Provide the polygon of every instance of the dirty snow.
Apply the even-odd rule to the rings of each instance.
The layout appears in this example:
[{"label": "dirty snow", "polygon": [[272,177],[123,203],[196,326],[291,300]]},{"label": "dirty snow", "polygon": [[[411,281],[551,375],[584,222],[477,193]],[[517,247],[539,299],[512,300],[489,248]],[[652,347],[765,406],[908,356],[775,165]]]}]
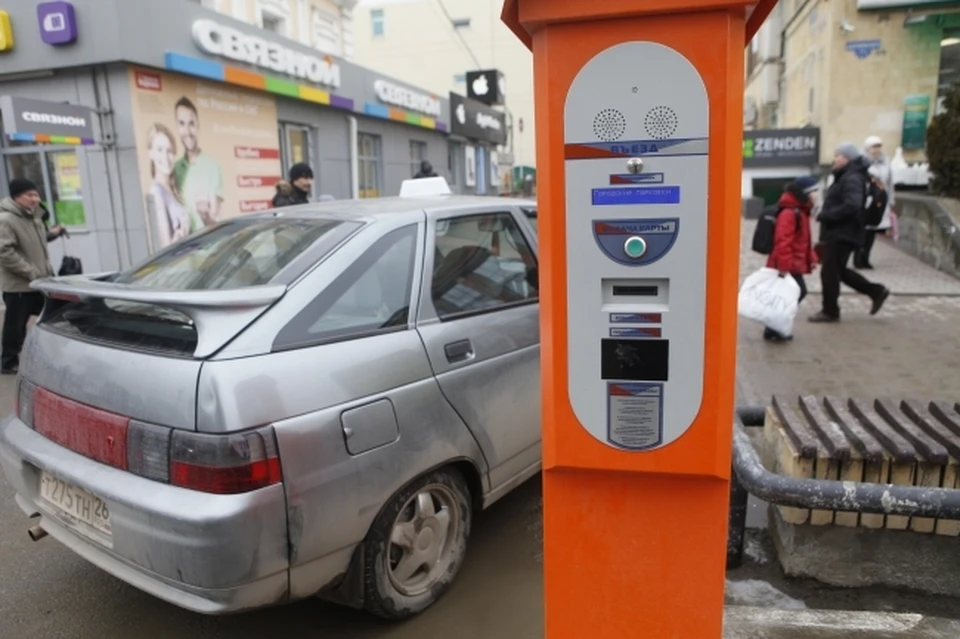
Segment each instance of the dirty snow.
[{"label": "dirty snow", "polygon": [[765,581],[752,579],[748,580],[736,581],[726,580],[726,603],[730,605],[745,605],[761,607],[769,607],[790,610],[799,610],[806,609],[806,604],[802,601],[792,598]]},{"label": "dirty snow", "polygon": [[756,536],[752,535],[747,535],[744,541],[744,547],[743,549],[744,555],[754,562],[759,565],[765,565],[770,561],[770,557],[766,547],[762,540]]}]

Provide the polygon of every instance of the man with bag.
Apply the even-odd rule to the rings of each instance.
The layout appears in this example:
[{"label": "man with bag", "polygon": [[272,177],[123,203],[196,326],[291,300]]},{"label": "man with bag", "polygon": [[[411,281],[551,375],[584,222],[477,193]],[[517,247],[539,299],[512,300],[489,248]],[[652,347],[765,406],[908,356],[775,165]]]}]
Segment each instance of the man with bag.
[{"label": "man with bag", "polygon": [[34,280],[52,276],[54,272],[49,257],[47,242],[63,234],[63,228],[58,226],[49,231],[49,236],[39,214],[41,198],[37,186],[31,181],[21,178],[15,178],[9,182],[10,197],[0,200],[0,284],[5,308],[0,359],[0,372],[6,376],[18,373],[19,357],[26,335],[27,325],[31,316],[39,315],[43,307],[43,294],[31,290],[30,283]]},{"label": "man with bag", "polygon": [[822,310],[808,319],[812,323],[832,323],[840,321],[839,295],[841,282],[873,300],[870,315],[877,314],[891,293],[885,286],[871,282],[848,266],[851,256],[863,245],[865,234],[865,225],[864,221],[869,162],[864,158],[856,145],[851,142],[844,142],[838,146],[835,152],[833,166],[834,181],[826,193],[818,220],[821,224],[820,239],[817,249],[821,259]]}]

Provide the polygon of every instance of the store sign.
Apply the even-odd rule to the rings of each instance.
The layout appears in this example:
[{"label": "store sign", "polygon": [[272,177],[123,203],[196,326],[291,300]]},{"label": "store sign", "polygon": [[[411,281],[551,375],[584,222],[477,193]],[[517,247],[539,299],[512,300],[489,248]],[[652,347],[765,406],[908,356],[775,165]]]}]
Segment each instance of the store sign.
[{"label": "store sign", "polygon": [[450,105],[452,116],[451,133],[470,139],[501,145],[506,142],[506,127],[505,118],[503,114],[478,102],[464,97],[454,93],[450,93]]},{"label": "store sign", "polygon": [[466,73],[467,93],[469,98],[490,106],[503,105],[506,98],[505,94],[506,90],[504,77],[502,73],[494,68],[489,70],[471,71]]},{"label": "store sign", "polygon": [[94,138],[93,113],[90,109],[74,105],[7,96],[1,96],[0,102],[5,132],[9,135],[18,133],[85,138]]},{"label": "store sign", "polygon": [[873,52],[878,51],[883,47],[880,39],[873,39],[871,40],[864,40],[847,42],[845,46],[846,50],[853,53],[859,59],[864,59],[870,56]]},{"label": "store sign", "polygon": [[237,29],[223,25],[209,19],[200,19],[193,23],[193,37],[198,47],[208,54],[226,58],[328,87],[339,88],[341,84],[340,68],[330,56],[320,57],[297,51],[282,44],[256,36],[247,34]]},{"label": "store sign", "polygon": [[0,10],[0,52],[4,52],[12,50],[14,47],[14,41],[13,32],[9,15],[6,11]]},{"label": "store sign", "polygon": [[917,150],[925,147],[927,129],[929,120],[930,102],[930,96],[926,94],[907,95],[904,99],[904,110],[901,145],[903,149]]},{"label": "store sign", "polygon": [[56,1],[52,2],[44,2],[37,5],[37,13],[42,42],[54,46],[60,46],[75,43],[78,37],[78,31],[74,5],[65,1]]},{"label": "store sign", "polygon": [[817,127],[798,129],[752,130],[744,132],[742,156],[744,167],[810,166],[819,163],[820,131]]},{"label": "store sign", "polygon": [[442,114],[442,106],[440,101],[437,97],[412,90],[378,78],[374,84],[374,89],[379,100],[384,103],[428,115],[438,119]]}]

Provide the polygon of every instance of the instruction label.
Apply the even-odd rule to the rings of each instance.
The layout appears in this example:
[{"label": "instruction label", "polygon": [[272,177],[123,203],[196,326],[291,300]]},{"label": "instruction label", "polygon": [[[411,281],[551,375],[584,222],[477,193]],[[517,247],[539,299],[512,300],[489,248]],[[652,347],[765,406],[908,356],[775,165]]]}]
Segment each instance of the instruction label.
[{"label": "instruction label", "polygon": [[663,436],[663,384],[639,383],[608,383],[608,440],[616,446],[630,450],[643,450],[653,448],[662,444]]},{"label": "instruction label", "polygon": [[662,337],[662,329],[658,327],[646,327],[642,328],[610,328],[610,338],[658,338]]}]

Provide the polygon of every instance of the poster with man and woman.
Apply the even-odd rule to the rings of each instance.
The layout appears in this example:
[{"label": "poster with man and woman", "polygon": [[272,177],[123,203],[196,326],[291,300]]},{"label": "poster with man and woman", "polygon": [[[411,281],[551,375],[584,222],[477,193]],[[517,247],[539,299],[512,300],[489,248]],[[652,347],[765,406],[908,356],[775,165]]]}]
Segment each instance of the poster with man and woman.
[{"label": "poster with man and woman", "polygon": [[130,69],[138,163],[150,226],[149,231],[151,250],[156,251],[190,234],[234,216],[268,209],[281,173],[276,106],[272,96],[173,74],[144,69]]}]

